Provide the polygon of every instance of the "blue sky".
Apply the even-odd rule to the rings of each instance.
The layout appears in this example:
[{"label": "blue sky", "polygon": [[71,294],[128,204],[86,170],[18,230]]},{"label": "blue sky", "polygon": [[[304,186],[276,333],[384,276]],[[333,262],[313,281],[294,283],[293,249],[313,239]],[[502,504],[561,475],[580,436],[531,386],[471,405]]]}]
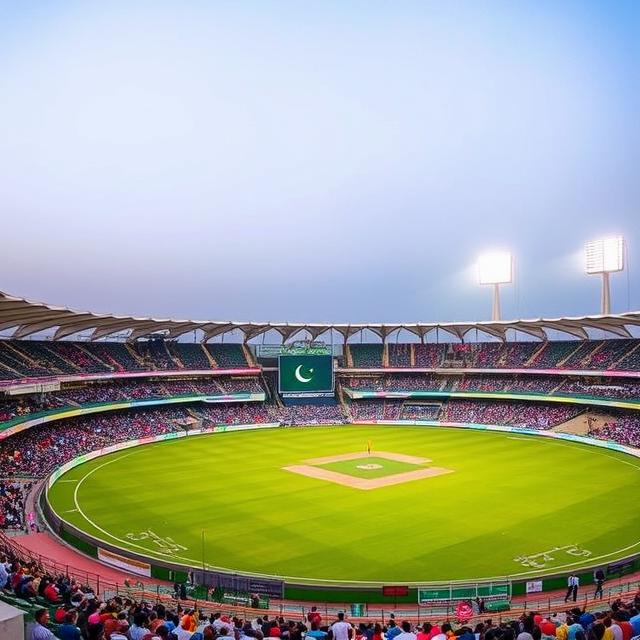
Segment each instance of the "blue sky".
[{"label": "blue sky", "polygon": [[359,322],[479,320],[490,316],[490,291],[476,286],[472,266],[478,254],[486,248],[510,248],[516,256],[516,284],[503,290],[504,317],[536,317],[591,313],[599,310],[599,280],[582,274],[581,253],[585,241],[609,233],[624,233],[629,247],[629,272],[612,278],[614,312],[640,308],[638,249],[640,245],[640,4],[610,2],[496,2],[472,2],[108,2],[0,3],[0,206],[3,234],[0,291],[83,309],[127,314],[220,319]]}]

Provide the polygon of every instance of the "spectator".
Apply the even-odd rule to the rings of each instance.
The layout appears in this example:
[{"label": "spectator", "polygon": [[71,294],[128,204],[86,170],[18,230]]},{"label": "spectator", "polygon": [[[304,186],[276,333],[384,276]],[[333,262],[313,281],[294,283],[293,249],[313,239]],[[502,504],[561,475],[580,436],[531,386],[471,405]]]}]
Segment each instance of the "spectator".
[{"label": "spectator", "polygon": [[55,636],[47,627],[49,620],[49,611],[46,609],[38,609],[35,614],[35,623],[31,631],[29,640],[56,640]]}]

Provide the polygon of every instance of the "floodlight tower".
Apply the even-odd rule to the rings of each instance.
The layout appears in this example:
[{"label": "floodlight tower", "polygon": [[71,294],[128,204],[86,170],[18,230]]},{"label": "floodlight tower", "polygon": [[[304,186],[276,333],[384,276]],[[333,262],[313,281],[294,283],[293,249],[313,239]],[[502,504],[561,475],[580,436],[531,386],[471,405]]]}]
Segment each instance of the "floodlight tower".
[{"label": "floodlight tower", "polygon": [[624,240],[621,235],[607,237],[585,243],[585,272],[589,275],[602,275],[601,306],[601,315],[610,315],[611,300],[609,276],[610,273],[619,272],[624,269]]},{"label": "floodlight tower", "polygon": [[511,253],[506,251],[498,251],[482,254],[479,258],[477,262],[478,281],[480,285],[493,285],[493,296],[492,321],[501,321],[500,292],[500,285],[513,282],[513,258]]}]

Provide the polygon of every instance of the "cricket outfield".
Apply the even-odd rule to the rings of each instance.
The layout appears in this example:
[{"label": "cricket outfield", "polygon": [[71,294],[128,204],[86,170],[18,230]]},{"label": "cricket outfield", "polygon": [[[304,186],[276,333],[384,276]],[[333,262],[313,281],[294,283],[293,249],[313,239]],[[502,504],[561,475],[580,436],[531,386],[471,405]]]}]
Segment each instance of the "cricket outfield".
[{"label": "cricket outfield", "polygon": [[573,442],[517,434],[440,427],[351,425],[216,433],[140,446],[93,459],[62,474],[48,490],[49,505],[60,518],[98,541],[149,558],[197,568],[202,567],[313,582],[411,584],[452,580],[482,580],[506,576],[518,580],[605,564],[640,553],[640,512],[634,507],[640,488],[640,460],[626,454]]}]

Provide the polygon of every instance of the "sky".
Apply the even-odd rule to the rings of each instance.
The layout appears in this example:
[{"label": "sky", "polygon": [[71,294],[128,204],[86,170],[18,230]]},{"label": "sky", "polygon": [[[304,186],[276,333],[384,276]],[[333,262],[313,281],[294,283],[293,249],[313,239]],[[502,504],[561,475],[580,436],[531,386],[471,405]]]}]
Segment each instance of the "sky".
[{"label": "sky", "polygon": [[569,1],[407,2],[215,2],[0,2],[0,223],[0,290],[14,295],[95,312],[195,319],[308,322],[394,322],[487,320],[491,313],[491,290],[477,285],[473,264],[486,249],[509,249],[515,255],[515,283],[503,288],[503,317],[511,319],[599,313],[599,278],[583,275],[583,243],[603,235],[623,233],[627,244],[628,271],[612,276],[613,312],[640,309],[640,2]]}]

